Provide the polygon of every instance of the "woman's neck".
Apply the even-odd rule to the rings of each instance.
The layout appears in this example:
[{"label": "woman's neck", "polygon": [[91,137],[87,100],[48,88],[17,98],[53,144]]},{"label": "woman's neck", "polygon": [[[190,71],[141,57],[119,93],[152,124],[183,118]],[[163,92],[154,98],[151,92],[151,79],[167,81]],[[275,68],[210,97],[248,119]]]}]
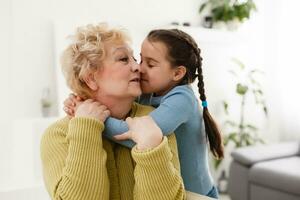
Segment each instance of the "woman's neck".
[{"label": "woman's neck", "polygon": [[108,108],[110,112],[112,117],[119,119],[125,119],[128,115],[132,107],[132,105],[134,100],[133,96],[132,98],[122,98],[124,99],[109,97],[102,96],[97,98],[96,99]]}]

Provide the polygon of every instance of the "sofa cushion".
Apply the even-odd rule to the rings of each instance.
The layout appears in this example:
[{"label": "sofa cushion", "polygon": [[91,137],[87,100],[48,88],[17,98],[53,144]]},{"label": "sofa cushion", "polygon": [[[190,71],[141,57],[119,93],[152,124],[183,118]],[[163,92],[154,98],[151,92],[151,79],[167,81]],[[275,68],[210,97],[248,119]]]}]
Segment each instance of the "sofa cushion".
[{"label": "sofa cushion", "polygon": [[250,200],[299,200],[300,198],[300,196],[282,191],[268,187],[268,188],[263,186],[252,184],[251,184],[249,188],[250,192]]},{"label": "sofa cushion", "polygon": [[253,146],[245,147],[237,149],[231,153],[232,156],[234,160],[244,165],[249,166],[250,166],[256,163],[269,160],[280,158],[295,156],[297,155],[300,156],[300,142],[298,141],[296,142],[288,142],[270,145]]},{"label": "sofa cushion", "polygon": [[250,170],[249,175],[249,179],[251,183],[255,183],[265,187],[268,187],[282,191],[295,194],[300,196],[300,159],[299,155],[294,157],[284,158],[280,159],[262,162],[255,164]]}]

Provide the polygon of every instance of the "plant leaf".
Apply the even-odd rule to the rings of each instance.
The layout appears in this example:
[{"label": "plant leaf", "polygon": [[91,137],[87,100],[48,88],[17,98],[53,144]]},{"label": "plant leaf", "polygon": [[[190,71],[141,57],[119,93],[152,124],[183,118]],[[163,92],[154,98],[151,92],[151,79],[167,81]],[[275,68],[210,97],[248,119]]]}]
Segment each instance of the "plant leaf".
[{"label": "plant leaf", "polygon": [[268,116],[268,110],[266,106],[264,105],[263,109],[266,116]]},{"label": "plant leaf", "polygon": [[232,70],[229,70],[227,71],[236,77],[238,77],[237,73],[236,72]]},{"label": "plant leaf", "polygon": [[232,127],[238,127],[237,123],[234,123],[236,122],[229,120],[227,120],[223,123],[226,125],[230,125]]},{"label": "plant leaf", "polygon": [[217,169],[218,169],[222,161],[221,159],[214,159],[214,168]]},{"label": "plant leaf", "polygon": [[231,132],[228,136],[227,140],[228,138],[228,144],[231,140],[235,145],[235,146],[239,146],[239,141],[237,137],[238,137],[238,134],[236,132]]},{"label": "plant leaf", "polygon": [[248,86],[247,85],[243,85],[240,83],[239,82],[236,86],[236,92],[241,95],[245,95],[246,94],[248,90]]},{"label": "plant leaf", "polygon": [[261,70],[257,69],[254,69],[252,70],[248,73],[252,74],[256,73],[265,74],[265,72]]},{"label": "plant leaf", "polygon": [[248,124],[244,127],[249,129],[251,130],[256,131],[258,130],[258,128],[250,124]]},{"label": "plant leaf", "polygon": [[199,9],[199,13],[201,13],[207,5],[207,3],[203,3],[200,7]]},{"label": "plant leaf", "polygon": [[225,101],[223,101],[223,106],[224,110],[227,115],[229,114],[228,109],[228,103]]},{"label": "plant leaf", "polygon": [[245,65],[239,60],[235,58],[232,58],[232,61],[236,64],[243,70],[245,69]]}]

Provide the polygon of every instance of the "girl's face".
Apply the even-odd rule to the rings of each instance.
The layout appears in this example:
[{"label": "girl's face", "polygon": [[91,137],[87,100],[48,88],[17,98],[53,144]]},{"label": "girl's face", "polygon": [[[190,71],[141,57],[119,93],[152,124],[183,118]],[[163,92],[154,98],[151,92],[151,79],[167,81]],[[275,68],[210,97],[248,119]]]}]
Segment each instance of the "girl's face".
[{"label": "girl's face", "polygon": [[171,67],[171,63],[167,59],[168,50],[166,46],[161,42],[150,42],[147,38],[142,42],[141,53],[141,65],[140,63],[141,71],[141,87],[143,93],[154,93],[160,96],[165,94],[177,84],[174,80],[175,71],[176,69]]},{"label": "girl's face", "polygon": [[110,97],[125,98],[132,97],[134,98],[141,95],[140,78],[140,67],[133,56],[133,53],[131,49],[127,44],[121,43],[116,43],[108,42],[104,44],[104,46],[106,55],[104,60],[102,61],[100,69],[96,73],[96,83],[98,88],[97,95],[105,95],[106,97]]}]

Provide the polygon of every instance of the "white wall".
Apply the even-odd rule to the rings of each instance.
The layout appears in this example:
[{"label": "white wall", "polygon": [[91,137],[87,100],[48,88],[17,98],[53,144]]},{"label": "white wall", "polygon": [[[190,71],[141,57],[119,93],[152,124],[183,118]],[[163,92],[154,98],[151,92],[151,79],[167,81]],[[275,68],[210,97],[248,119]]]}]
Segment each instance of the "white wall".
[{"label": "white wall", "polygon": [[8,86],[11,85],[11,61],[10,57],[11,41],[11,35],[12,31],[11,29],[12,9],[10,0],[0,0],[0,24],[1,28],[0,35],[0,45],[1,43],[0,52],[0,70],[1,74],[0,83],[0,89],[1,93],[0,98],[0,125],[1,129],[0,134],[0,176],[2,180],[2,177],[7,178],[7,173],[3,173],[9,170],[9,166],[7,162],[6,162],[9,158],[9,150],[11,142],[10,138],[11,134],[11,128],[12,130],[11,122],[13,115],[11,111],[14,109],[14,105],[9,102],[12,100],[11,92],[11,88]]},{"label": "white wall", "polygon": [[300,77],[299,79],[300,71],[299,46],[300,46],[300,22],[299,24],[300,13],[299,12],[300,2],[296,0],[290,0],[289,3],[280,2],[280,15],[278,29],[278,50],[277,54],[278,58],[278,64],[277,68],[278,78],[277,80],[280,84],[278,89],[282,104],[281,105],[283,112],[281,117],[280,115],[280,123],[283,123],[282,130],[281,139],[284,140],[299,139],[300,137],[300,91],[299,87],[300,85]]}]

